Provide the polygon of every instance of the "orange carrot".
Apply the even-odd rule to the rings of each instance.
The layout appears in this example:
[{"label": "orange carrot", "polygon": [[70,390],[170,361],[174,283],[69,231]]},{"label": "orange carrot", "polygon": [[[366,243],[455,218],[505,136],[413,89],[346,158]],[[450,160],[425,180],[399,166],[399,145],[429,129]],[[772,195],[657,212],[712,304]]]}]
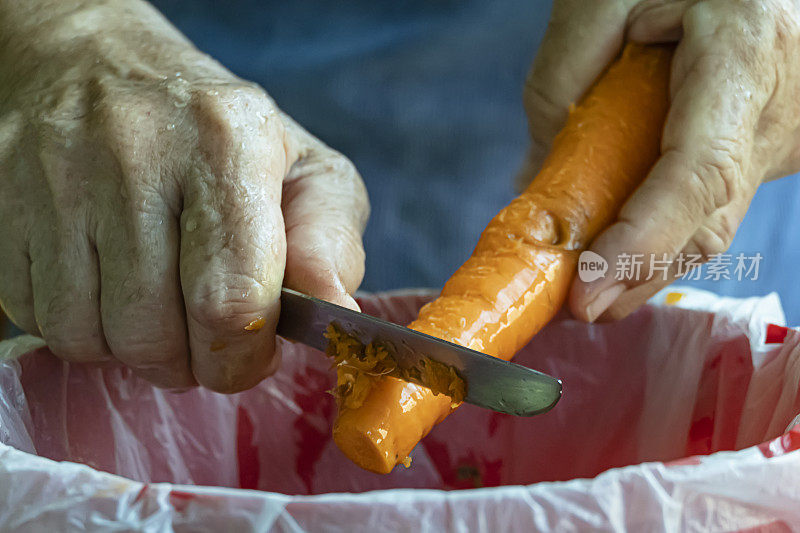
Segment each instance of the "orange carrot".
[{"label": "orange carrot", "polygon": [[[628,45],[619,59],[601,76],[580,104],[571,112],[565,127],[557,137],[541,171],[526,190],[488,224],[469,260],[449,279],[438,298],[423,308],[410,328],[507,360],[513,357],[559,310],[567,295],[579,255],[603,229],[613,222],[623,203],[645,177],[659,155],[659,142],[668,105],[668,84],[671,47]],[[449,396],[433,394],[429,389],[390,377],[376,378],[364,401],[355,408],[342,406],[334,427],[334,440],[342,451],[359,466],[377,473],[387,473],[404,460],[415,445],[453,410]]]}]

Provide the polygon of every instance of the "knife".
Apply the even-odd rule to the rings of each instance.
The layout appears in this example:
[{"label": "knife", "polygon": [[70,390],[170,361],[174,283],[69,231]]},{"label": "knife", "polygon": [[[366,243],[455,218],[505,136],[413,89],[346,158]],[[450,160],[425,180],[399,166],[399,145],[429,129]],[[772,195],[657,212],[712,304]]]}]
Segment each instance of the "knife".
[{"label": "knife", "polygon": [[281,295],[281,310],[277,328],[277,334],[291,341],[296,341],[324,352],[328,343],[324,333],[329,324],[334,323],[364,344],[376,341],[386,346],[401,367],[415,366],[424,356],[452,367],[466,383],[466,402],[499,412],[519,416],[531,416],[549,411],[560,400],[562,388],[560,380],[540,372],[509,362],[361,313],[283,287]]}]

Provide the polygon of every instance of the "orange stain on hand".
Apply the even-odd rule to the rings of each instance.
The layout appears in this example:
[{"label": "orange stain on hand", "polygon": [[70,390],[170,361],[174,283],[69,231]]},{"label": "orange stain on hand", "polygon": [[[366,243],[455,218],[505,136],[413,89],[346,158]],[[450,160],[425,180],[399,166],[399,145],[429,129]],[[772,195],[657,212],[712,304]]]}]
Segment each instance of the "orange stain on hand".
[{"label": "orange stain on hand", "polygon": [[257,331],[261,329],[265,325],[266,321],[265,317],[259,317],[249,323],[244,329],[248,331]]}]

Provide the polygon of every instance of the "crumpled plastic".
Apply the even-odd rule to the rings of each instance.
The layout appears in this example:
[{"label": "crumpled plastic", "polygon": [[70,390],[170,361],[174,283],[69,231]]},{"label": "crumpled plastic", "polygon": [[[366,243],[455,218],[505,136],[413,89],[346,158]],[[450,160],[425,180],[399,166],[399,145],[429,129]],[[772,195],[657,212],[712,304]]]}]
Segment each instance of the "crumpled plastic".
[{"label": "crumpled plastic", "polygon": [[[516,418],[465,405],[441,424],[412,452],[413,464],[383,477],[360,470],[340,453],[329,436],[335,412],[330,361],[311,348],[284,342],[281,371],[252,390],[229,397],[200,389],[178,394],[156,389],[121,367],[99,368],[66,363],[54,358],[38,339],[23,337],[0,343],[0,531],[117,530],[172,531],[374,531],[378,530],[455,531],[607,530],[728,531],[755,528],[790,530],[800,527],[800,429],[791,424],[800,411],[800,332],[785,327],[778,296],[732,300],[696,290],[668,288],[632,316],[618,323],[589,325],[559,315],[514,360],[563,379],[563,400],[549,413],[531,418]],[[431,294],[422,290],[361,296],[363,311],[400,323],[408,323]]]}]

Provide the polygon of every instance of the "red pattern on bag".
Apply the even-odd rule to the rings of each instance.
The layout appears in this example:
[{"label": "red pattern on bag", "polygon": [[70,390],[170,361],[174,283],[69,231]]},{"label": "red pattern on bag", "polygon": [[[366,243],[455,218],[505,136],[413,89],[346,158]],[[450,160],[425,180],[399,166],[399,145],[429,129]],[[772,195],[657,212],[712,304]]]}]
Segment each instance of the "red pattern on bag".
[{"label": "red pattern on bag", "polygon": [[331,388],[332,373],[323,372],[315,368],[307,367],[304,374],[295,374],[293,380],[300,392],[295,393],[294,400],[301,413],[293,424],[295,431],[298,454],[296,458],[296,470],[298,475],[302,480],[309,494],[313,494],[313,481],[314,469],[331,437],[331,429],[334,417],[334,399],[327,391]]},{"label": "red pattern on bag", "polygon": [[240,406],[237,412],[237,454],[239,474],[239,487],[245,489],[257,489],[260,470],[260,466],[257,447],[253,444],[254,428],[253,422],[244,408]]},{"label": "red pattern on bag", "polygon": [[770,458],[793,452],[800,449],[800,428],[793,428],[792,430],[772,440],[757,445],[759,449],[765,457]]},{"label": "red pattern on bag", "polygon": [[772,343],[783,343],[786,336],[788,332],[789,328],[781,326],[774,324],[767,324],[766,332],[766,336],[765,343],[769,344]]}]

